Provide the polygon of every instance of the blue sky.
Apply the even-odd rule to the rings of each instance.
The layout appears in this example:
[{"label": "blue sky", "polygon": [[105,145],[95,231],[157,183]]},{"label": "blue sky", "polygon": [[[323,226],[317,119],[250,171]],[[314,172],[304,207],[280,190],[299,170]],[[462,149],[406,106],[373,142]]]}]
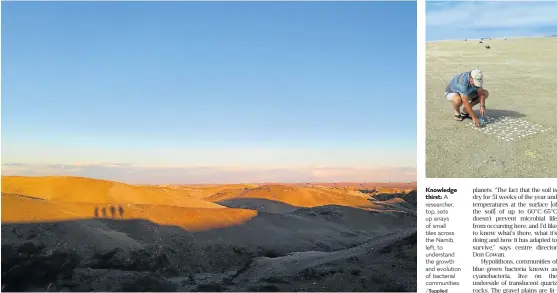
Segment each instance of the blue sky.
[{"label": "blue sky", "polygon": [[459,2],[439,1],[427,1],[426,6],[426,37],[427,41],[490,37],[523,37],[557,35],[557,2],[545,1],[463,1]]},{"label": "blue sky", "polygon": [[[139,182],[182,183],[280,181],[374,181],[415,181],[416,144],[416,4],[412,2],[207,2],[21,2],[2,4],[2,148],[3,170],[6,174],[37,175],[73,175]],[[197,178],[190,174],[203,170]]]}]

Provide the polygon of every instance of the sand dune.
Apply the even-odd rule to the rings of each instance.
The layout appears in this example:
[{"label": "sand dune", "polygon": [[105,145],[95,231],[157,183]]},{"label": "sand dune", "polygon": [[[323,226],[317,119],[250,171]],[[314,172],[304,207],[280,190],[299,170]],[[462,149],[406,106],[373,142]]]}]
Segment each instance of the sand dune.
[{"label": "sand dune", "polygon": [[355,190],[349,189],[336,189],[317,187],[308,187],[306,188],[294,186],[278,185],[264,185],[253,189],[245,190],[241,192],[226,192],[218,193],[205,199],[209,201],[216,202],[235,199],[242,199],[251,198],[264,199],[281,202],[290,205],[298,207],[311,207],[327,205],[337,205],[366,208],[372,208],[376,206],[366,198],[367,196]]},{"label": "sand dune", "polygon": [[213,195],[217,193],[228,192],[240,192],[246,189],[256,188],[256,187],[261,185],[255,184],[226,184],[224,185],[157,185],[152,187],[162,187],[181,192],[195,198],[202,199]]},{"label": "sand dune", "polygon": [[[120,217],[117,210],[115,219],[145,219],[161,225],[172,225],[180,227],[188,231],[198,231],[225,227],[242,224],[256,216],[257,212],[253,210],[225,208],[218,209],[206,208],[194,208],[174,206],[153,205],[123,204],[123,217]],[[102,218],[111,218],[110,211],[111,205],[105,204],[79,203],[36,199],[12,194],[2,193],[2,223],[49,222],[69,220],[79,220],[95,218],[95,209],[99,208],[97,217]],[[102,217],[101,208],[106,208],[107,217]]]},{"label": "sand dune", "polygon": [[203,199],[219,193],[232,195],[241,193],[243,190],[252,189],[263,186],[282,186],[306,188],[313,188],[332,189],[343,192],[348,191],[357,191],[361,189],[371,190],[375,189],[379,193],[409,192],[416,189],[416,182],[404,183],[391,182],[387,183],[376,182],[368,183],[341,182],[335,183],[328,183],[311,182],[307,183],[264,183],[242,184],[210,185],[158,185],[158,187],[163,187],[184,192],[186,194],[193,197]]},{"label": "sand dune", "polygon": [[[367,189],[381,187],[381,188],[400,189],[414,189],[417,187],[416,182],[361,182],[337,182],[333,183],[329,182],[308,182],[306,183],[281,183],[281,185],[293,186],[306,187],[325,187],[348,188],[365,188]],[[258,184],[261,185],[268,185],[273,183],[268,183],[266,184]]]},{"label": "sand dune", "polygon": [[135,186],[112,181],[78,177],[56,176],[40,177],[2,176],[2,192],[7,193],[23,195],[36,198],[50,200],[79,203],[110,204],[126,203],[127,204],[140,204],[163,205],[197,208],[224,208],[216,204],[202,200],[189,196],[188,192],[163,187],[145,186]]},{"label": "sand dune", "polygon": [[[331,291],[381,291],[395,289],[399,291],[415,291],[416,243],[405,240],[416,231],[416,193],[371,196],[355,187],[301,186],[271,184],[259,186],[245,185],[199,186],[136,186],[108,181],[71,177],[2,177],[2,241],[3,285],[5,290],[96,291]],[[117,210],[113,219],[109,211],[110,206],[123,207],[123,216]],[[107,209],[107,216],[94,213],[102,208]],[[398,243],[406,248],[387,249]]]}]

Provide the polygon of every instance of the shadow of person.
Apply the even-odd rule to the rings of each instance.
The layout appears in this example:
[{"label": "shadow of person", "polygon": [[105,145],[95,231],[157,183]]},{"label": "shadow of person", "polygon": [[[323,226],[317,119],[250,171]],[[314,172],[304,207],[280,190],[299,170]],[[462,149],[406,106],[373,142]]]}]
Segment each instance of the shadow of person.
[{"label": "shadow of person", "polygon": [[114,206],[110,206],[111,217],[114,218],[115,218],[115,214],[116,210]]},{"label": "shadow of person", "polygon": [[95,207],[94,214],[95,218],[98,218],[98,214],[99,212],[98,207]]},{"label": "shadow of person", "polygon": [[122,206],[120,204],[118,208],[118,209],[120,217],[121,218],[123,218],[123,215],[124,211]]},{"label": "shadow of person", "polygon": [[102,213],[103,217],[106,217],[106,209],[104,206],[102,209]]}]

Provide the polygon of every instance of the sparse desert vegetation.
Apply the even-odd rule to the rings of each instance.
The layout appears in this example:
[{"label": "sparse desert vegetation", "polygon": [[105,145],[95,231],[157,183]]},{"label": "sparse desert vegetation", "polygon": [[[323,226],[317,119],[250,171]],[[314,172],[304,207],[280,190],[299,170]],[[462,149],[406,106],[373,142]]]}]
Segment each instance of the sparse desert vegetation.
[{"label": "sparse desert vegetation", "polygon": [[416,291],[416,192],[414,183],[376,185],[350,184],[264,184],[143,186],[79,177],[6,177],[2,178],[2,286],[9,291],[268,291]]}]

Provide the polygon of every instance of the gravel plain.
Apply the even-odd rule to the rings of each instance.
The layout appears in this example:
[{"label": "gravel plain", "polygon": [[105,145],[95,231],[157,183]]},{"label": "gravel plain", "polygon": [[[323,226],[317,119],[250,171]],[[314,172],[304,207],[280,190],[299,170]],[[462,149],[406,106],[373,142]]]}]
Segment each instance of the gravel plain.
[{"label": "gravel plain", "polygon": [[[500,39],[486,40],[470,40],[431,42],[426,45],[426,177],[431,178],[551,178],[557,176],[557,90],[557,38],[545,38]],[[475,129],[470,119],[460,122],[454,120],[451,104],[444,98],[444,87],[454,75],[480,67],[484,73],[484,87],[490,92],[490,96],[486,102],[487,114],[491,121],[484,129]],[[477,105],[474,109],[479,114],[479,109]]]}]

